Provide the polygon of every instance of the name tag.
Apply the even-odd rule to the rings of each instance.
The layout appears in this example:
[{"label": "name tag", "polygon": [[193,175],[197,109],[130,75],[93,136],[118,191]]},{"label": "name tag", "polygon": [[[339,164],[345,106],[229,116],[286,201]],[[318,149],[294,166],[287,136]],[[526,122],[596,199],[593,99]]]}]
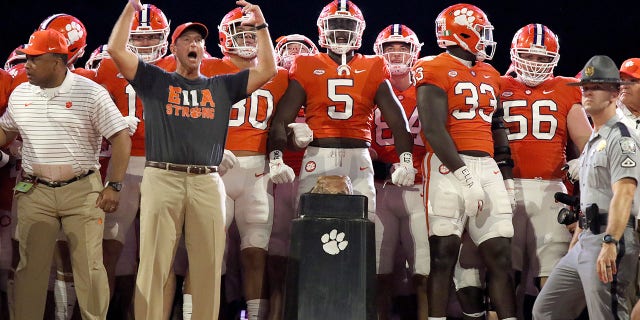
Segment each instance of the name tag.
[{"label": "name tag", "polygon": [[33,183],[21,181],[16,184],[14,188],[15,191],[25,193],[29,191],[33,186]]}]

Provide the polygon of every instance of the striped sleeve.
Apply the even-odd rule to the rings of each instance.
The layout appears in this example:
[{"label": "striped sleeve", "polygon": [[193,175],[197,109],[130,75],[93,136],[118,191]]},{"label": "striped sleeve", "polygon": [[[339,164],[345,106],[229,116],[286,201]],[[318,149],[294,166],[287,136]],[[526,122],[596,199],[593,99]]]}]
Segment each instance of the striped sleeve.
[{"label": "striped sleeve", "polygon": [[9,100],[8,106],[5,110],[4,114],[0,117],[0,126],[3,130],[8,131],[18,131],[18,128],[14,118],[13,118],[12,114],[13,106],[11,100]]},{"label": "striped sleeve", "polygon": [[105,88],[97,84],[93,86],[94,90],[92,105],[94,106],[94,111],[91,116],[91,120],[94,127],[103,137],[109,138],[121,130],[128,128],[128,126],[121,113],[116,106]]}]

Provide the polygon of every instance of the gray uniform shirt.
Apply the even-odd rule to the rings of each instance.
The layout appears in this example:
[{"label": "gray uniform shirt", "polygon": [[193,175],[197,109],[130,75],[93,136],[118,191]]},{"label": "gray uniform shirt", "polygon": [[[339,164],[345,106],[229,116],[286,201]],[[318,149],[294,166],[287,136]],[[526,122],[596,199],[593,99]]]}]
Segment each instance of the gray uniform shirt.
[{"label": "gray uniform shirt", "polygon": [[[623,137],[618,123],[623,119],[617,113],[597,132],[593,132],[580,158],[580,190],[581,194],[580,201],[581,210],[585,211],[588,206],[596,203],[601,213],[607,212],[613,195],[612,184],[623,178],[632,178],[637,180],[640,175],[640,159],[637,148],[639,137],[629,128],[630,137]],[[638,216],[638,188],[635,194],[630,215]]]}]

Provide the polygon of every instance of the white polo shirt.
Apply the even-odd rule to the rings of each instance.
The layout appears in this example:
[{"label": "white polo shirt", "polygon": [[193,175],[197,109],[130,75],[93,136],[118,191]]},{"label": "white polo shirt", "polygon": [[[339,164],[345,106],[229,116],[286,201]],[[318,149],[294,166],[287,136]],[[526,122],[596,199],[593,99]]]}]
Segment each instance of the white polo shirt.
[{"label": "white polo shirt", "polygon": [[628,107],[627,107],[619,100],[617,100],[617,105],[619,113],[623,116],[622,122],[626,124],[629,128],[633,129],[636,133],[640,134],[640,117],[635,116]]},{"label": "white polo shirt", "polygon": [[27,174],[33,174],[33,164],[60,165],[71,165],[76,176],[99,167],[98,158],[102,136],[109,138],[119,131],[127,128],[126,122],[113,102],[105,88],[90,80],[67,70],[64,81],[59,87],[43,89],[26,82],[19,85],[10,96],[7,110],[0,119],[0,127],[6,131],[18,131],[23,139],[22,158],[22,167]]}]

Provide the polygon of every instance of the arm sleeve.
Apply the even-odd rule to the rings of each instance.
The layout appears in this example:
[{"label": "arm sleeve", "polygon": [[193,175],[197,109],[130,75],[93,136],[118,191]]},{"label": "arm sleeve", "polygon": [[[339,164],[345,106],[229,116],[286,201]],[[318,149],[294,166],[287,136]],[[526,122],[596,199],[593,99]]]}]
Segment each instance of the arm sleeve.
[{"label": "arm sleeve", "polygon": [[610,174],[612,183],[624,178],[631,178],[637,181],[640,174],[640,159],[637,148],[638,140],[635,136],[633,137],[619,137],[611,142],[608,152]]},{"label": "arm sleeve", "polygon": [[13,131],[17,132],[18,130],[17,125],[13,117],[12,118],[12,113],[13,105],[11,99],[9,99],[8,106],[0,118],[0,126],[3,130],[8,131]]},{"label": "arm sleeve", "polygon": [[154,65],[147,63],[140,59],[138,65],[136,73],[134,79],[130,81],[135,90],[137,95],[142,96],[146,93],[153,92],[155,85],[161,81],[154,81],[160,77],[164,77],[165,71]]},{"label": "arm sleeve", "polygon": [[[446,78],[447,73],[443,70],[438,70],[433,64],[431,60],[427,61],[419,61],[419,64],[414,67],[414,71],[418,68],[422,68],[422,76],[420,79],[416,79],[416,87],[427,84],[434,85],[440,88],[446,92],[449,87],[448,82]],[[445,76],[443,76],[443,71]]]},{"label": "arm sleeve", "polygon": [[99,85],[96,85],[95,87],[93,106],[94,104],[94,112],[92,115],[92,121],[93,125],[102,136],[109,138],[116,133],[128,127],[128,126],[122,115],[114,103],[106,89]]}]

